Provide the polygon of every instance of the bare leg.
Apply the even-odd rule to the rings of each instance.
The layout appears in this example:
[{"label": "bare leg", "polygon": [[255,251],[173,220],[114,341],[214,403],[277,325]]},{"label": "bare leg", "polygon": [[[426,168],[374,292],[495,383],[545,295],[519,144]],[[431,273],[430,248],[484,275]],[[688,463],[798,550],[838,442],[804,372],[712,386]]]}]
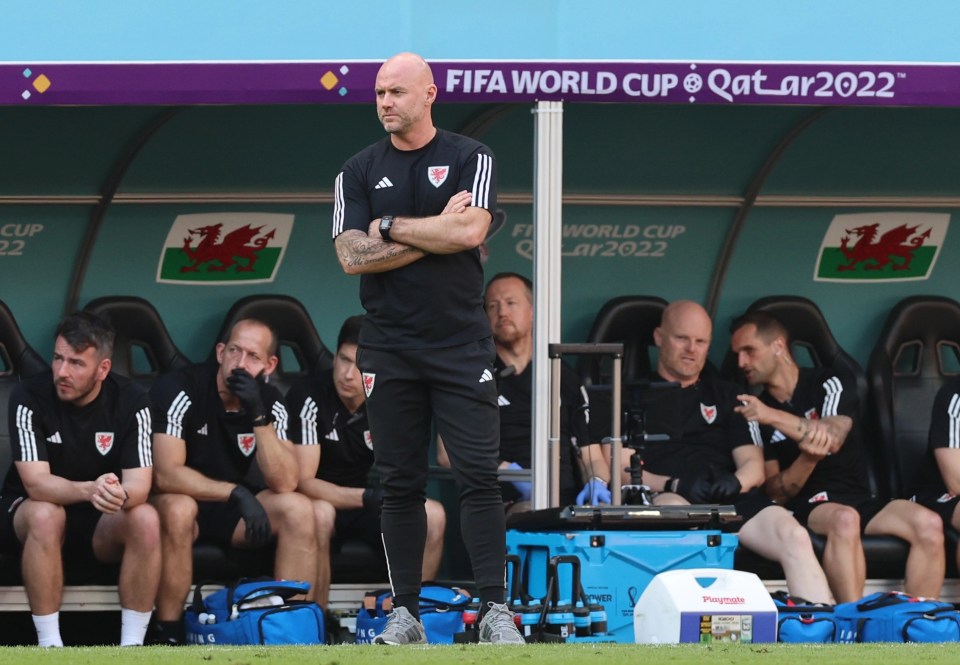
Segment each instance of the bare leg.
[{"label": "bare leg", "polygon": [[14,526],[17,536],[23,544],[21,559],[22,573],[29,604],[33,615],[48,615],[59,611],[62,600],[63,587],[62,546],[66,524],[66,513],[62,506],[46,502],[26,499],[14,515]]},{"label": "bare leg", "polygon": [[196,501],[189,496],[174,494],[158,494],[150,500],[159,513],[161,529],[161,570],[159,587],[157,593],[155,618],[159,621],[175,621],[180,619],[192,581],[192,546],[197,534],[196,520],[198,509]]},{"label": "bare leg", "polygon": [[783,568],[791,594],[819,603],[832,603],[829,584],[815,554],[807,530],[781,506],[772,506],[763,510],[744,524],[739,531],[740,543],[764,557],[779,562]]},{"label": "bare leg", "polygon": [[93,549],[98,560],[108,562],[121,561],[119,592],[121,607],[141,612],[149,612],[153,610],[157,594],[161,571],[161,546],[159,516],[154,507],[148,504],[141,504],[131,509],[101,517],[94,532]]},{"label": "bare leg", "polygon": [[911,595],[937,599],[941,594],[945,571],[945,558],[943,528],[942,520],[938,514],[913,502],[900,499],[889,502],[866,526],[865,533],[872,535],[893,535],[905,540],[911,545],[906,564],[905,591]]},{"label": "bare leg", "polygon": [[[317,537],[313,501],[299,493],[275,493],[269,490],[263,490],[256,496],[267,512],[277,540],[274,571],[275,577],[292,580],[300,580],[312,582],[317,579]],[[232,541],[237,545],[243,545],[245,540],[245,524],[241,518]]]},{"label": "bare leg", "polygon": [[823,559],[823,566],[837,602],[850,602],[860,599],[863,595],[866,577],[866,564],[861,535],[861,529],[859,513],[851,507],[836,503],[824,503],[811,511],[808,521],[811,530],[826,537],[826,544]]},{"label": "bare leg", "polygon": [[445,512],[441,503],[428,498],[425,502],[427,518],[427,536],[424,553],[422,580],[436,580],[442,560],[443,548],[443,542],[446,524]]},{"label": "bare leg", "polygon": [[314,500],[313,504],[317,533],[317,571],[314,585],[310,597],[326,610],[329,600],[329,592],[331,577],[330,544],[335,531],[335,521],[336,513],[332,504],[323,500]]}]

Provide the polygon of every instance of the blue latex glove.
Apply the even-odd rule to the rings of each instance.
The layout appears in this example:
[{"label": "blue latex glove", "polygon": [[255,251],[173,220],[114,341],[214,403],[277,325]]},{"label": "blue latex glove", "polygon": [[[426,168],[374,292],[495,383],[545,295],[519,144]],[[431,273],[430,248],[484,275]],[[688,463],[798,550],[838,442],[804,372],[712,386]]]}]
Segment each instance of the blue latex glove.
[{"label": "blue latex glove", "polygon": [[[525,502],[530,500],[532,492],[532,483],[521,481],[510,481],[520,495],[520,500]],[[512,462],[504,468],[515,470],[524,470],[521,466],[515,462]]]},{"label": "blue latex glove", "polygon": [[585,485],[576,498],[577,505],[585,505],[612,504],[612,496],[610,491],[606,482],[596,477],[592,477]]}]

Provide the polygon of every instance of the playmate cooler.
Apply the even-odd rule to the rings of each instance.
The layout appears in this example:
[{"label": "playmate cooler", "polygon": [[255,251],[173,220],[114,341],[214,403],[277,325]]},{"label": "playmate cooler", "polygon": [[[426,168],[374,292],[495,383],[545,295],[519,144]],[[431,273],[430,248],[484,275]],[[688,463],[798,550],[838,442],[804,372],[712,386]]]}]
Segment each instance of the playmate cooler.
[{"label": "playmate cooler", "polygon": [[637,643],[652,643],[775,642],[777,638],[777,610],[762,581],[753,573],[731,570],[703,569],[673,570],[658,574],[643,593],[634,610],[634,630]]}]

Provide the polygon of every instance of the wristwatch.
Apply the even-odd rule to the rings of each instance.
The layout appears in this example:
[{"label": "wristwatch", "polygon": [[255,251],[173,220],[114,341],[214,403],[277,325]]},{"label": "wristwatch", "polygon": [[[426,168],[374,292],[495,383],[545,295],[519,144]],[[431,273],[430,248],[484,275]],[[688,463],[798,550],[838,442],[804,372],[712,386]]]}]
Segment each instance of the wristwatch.
[{"label": "wristwatch", "polygon": [[385,242],[392,242],[390,234],[394,221],[394,217],[390,215],[380,217],[379,231],[382,238]]},{"label": "wristwatch", "polygon": [[274,423],[275,419],[272,413],[266,413],[268,414],[263,414],[256,417],[252,420],[252,425],[254,428],[261,427]]}]

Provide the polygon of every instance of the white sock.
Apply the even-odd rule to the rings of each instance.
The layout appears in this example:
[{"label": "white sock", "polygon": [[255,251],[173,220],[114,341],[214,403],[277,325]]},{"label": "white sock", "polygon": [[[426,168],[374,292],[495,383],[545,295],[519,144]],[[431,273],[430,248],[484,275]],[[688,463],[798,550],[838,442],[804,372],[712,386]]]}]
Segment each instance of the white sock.
[{"label": "white sock", "polygon": [[32,615],[38,638],[38,643],[40,647],[64,647],[60,632],[59,621],[59,612],[40,616],[36,615]]},{"label": "white sock", "polygon": [[146,632],[153,611],[143,612],[139,612],[131,609],[121,608],[121,633],[120,646],[138,646],[143,645]]}]

